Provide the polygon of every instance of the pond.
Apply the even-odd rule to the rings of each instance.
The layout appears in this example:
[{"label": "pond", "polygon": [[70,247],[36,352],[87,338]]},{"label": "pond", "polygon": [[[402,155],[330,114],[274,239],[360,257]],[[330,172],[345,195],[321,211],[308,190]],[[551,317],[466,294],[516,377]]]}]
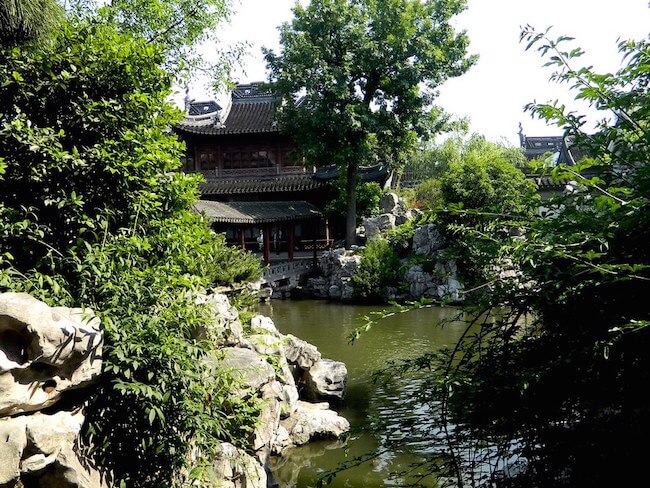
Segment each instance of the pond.
[{"label": "pond", "polygon": [[[361,465],[339,473],[330,486],[351,488],[391,486],[400,485],[404,480],[391,475],[423,459],[429,447],[426,442],[414,442],[400,448],[388,446],[387,432],[397,427],[396,419],[413,416],[417,422],[427,422],[431,415],[424,407],[413,412],[403,402],[417,387],[418,378],[386,384],[373,382],[373,372],[385,368],[390,361],[416,357],[446,346],[453,346],[462,333],[465,324],[451,321],[458,315],[458,309],[434,307],[395,315],[383,320],[361,336],[353,345],[349,344],[349,336],[361,322],[360,317],[382,309],[377,306],[344,305],[325,301],[302,300],[297,301],[276,301],[259,305],[257,312],[272,317],[280,332],[295,335],[317,346],[323,357],[345,362],[348,370],[348,382],[344,404],[334,407],[351,422],[352,434],[348,442],[321,441],[290,450],[287,456],[274,460],[274,473],[282,488],[304,488],[316,486],[319,475],[354,457],[380,449],[382,454]],[[370,433],[370,425],[376,421],[381,421],[383,433]],[[424,486],[436,486],[435,479],[424,480]]]}]

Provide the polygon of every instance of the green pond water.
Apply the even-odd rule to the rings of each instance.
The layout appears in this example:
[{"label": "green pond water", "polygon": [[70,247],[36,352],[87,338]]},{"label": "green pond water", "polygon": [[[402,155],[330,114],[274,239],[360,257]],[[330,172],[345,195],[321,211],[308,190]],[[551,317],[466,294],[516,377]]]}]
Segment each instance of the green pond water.
[{"label": "green pond water", "polygon": [[[411,416],[418,422],[427,422],[428,414],[424,406],[416,412],[403,404],[417,386],[418,378],[392,382],[388,385],[372,382],[373,371],[385,368],[389,361],[414,357],[455,343],[463,331],[463,323],[448,321],[457,316],[459,310],[452,308],[429,308],[393,316],[383,320],[350,346],[348,337],[361,322],[360,317],[382,308],[374,306],[344,305],[325,301],[301,300],[297,301],[274,301],[268,304],[260,304],[257,312],[272,317],[280,332],[293,334],[317,346],[323,357],[345,362],[348,370],[348,382],[344,404],[334,407],[350,421],[353,433],[346,443],[333,441],[319,441],[290,451],[286,457],[274,459],[274,473],[282,488],[303,488],[316,486],[318,476],[357,456],[379,449],[384,452],[372,460],[338,474],[330,486],[347,488],[366,487],[399,486],[406,479],[392,475],[424,459],[430,448],[427,442],[415,442],[399,447],[387,447],[387,432],[397,425],[397,419]],[[383,433],[369,433],[371,419],[380,419],[386,428]],[[436,486],[436,481],[430,477],[422,482],[426,486]]]}]

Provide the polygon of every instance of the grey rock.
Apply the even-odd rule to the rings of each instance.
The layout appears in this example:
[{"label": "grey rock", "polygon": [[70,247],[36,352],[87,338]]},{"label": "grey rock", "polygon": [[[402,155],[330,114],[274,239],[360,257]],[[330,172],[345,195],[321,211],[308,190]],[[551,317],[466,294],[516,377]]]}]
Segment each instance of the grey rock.
[{"label": "grey rock", "polygon": [[[312,440],[327,438],[337,438],[349,431],[350,426],[348,421],[330,409],[327,403],[318,403],[316,404],[299,401],[296,412],[287,419],[281,422],[281,428],[285,428],[287,435],[280,431],[281,441],[279,448],[285,448],[290,445],[302,445],[307,443]],[[288,434],[289,440],[285,439]]]},{"label": "grey rock", "polygon": [[354,290],[353,286],[349,283],[344,283],[343,286],[341,294],[341,300],[344,301],[351,301],[354,297]]},{"label": "grey rock", "polygon": [[0,297],[0,416],[39,410],[52,405],[57,402],[63,392],[87,386],[96,380],[101,373],[102,335],[99,328],[100,321],[91,311],[74,308],[51,307],[27,294],[17,293],[2,293]]},{"label": "grey rock", "polygon": [[221,443],[217,449],[212,464],[215,473],[217,477],[213,486],[221,488],[267,488],[267,476],[261,464],[254,458],[243,451],[228,443]]},{"label": "grey rock", "polygon": [[329,289],[329,297],[333,299],[340,299],[342,294],[342,291],[339,285],[331,285]]},{"label": "grey rock", "polygon": [[223,355],[223,359],[217,360],[216,359],[208,360],[208,366],[221,368],[229,371],[233,378],[241,384],[244,390],[249,390],[256,391],[275,378],[275,373],[274,368],[256,352],[249,349],[231,347],[222,349]]},{"label": "grey rock", "polygon": [[19,479],[21,475],[36,479],[38,486],[80,488],[103,488],[107,486],[98,472],[86,462],[82,463],[75,452],[75,446],[85,418],[80,411],[73,412],[62,411],[52,414],[37,413],[30,415],[0,419],[0,455],[0,486],[21,486]]},{"label": "grey rock", "polygon": [[305,391],[308,398],[316,400],[330,400],[332,399],[341,400],[344,395],[347,378],[347,369],[344,363],[326,359],[322,359],[313,365],[304,375],[305,387]]},{"label": "grey rock", "polygon": [[390,192],[389,193],[385,193],[381,196],[380,203],[380,207],[384,213],[393,213],[398,205],[400,201],[400,199],[397,194]]},{"label": "grey rock", "polygon": [[426,224],[416,229],[413,238],[413,250],[415,254],[427,256],[433,256],[435,252],[439,250],[445,243],[444,238],[435,224]]},{"label": "grey rock", "polygon": [[295,365],[304,370],[308,370],[321,359],[321,355],[317,348],[311,344],[288,333],[284,338],[282,345],[282,350],[289,364]]},{"label": "grey rock", "polygon": [[279,337],[279,333],[272,319],[269,317],[261,315],[255,315],[251,320],[251,326],[252,330],[262,333],[266,333],[274,335]]},{"label": "grey rock", "polygon": [[210,308],[211,321],[203,327],[199,327],[194,333],[194,337],[201,339],[210,338],[222,344],[231,346],[240,344],[243,338],[243,327],[239,319],[239,314],[237,310],[231,306],[226,295],[219,293],[213,294],[204,294],[197,296],[196,301],[197,305],[202,305]]}]

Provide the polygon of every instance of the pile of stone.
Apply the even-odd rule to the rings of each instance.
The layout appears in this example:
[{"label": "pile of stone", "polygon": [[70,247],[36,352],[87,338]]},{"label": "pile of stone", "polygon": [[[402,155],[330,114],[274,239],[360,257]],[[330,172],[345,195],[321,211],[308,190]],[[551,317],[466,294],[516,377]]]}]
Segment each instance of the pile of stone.
[{"label": "pile of stone", "polygon": [[342,437],[349,429],[349,422],[331,409],[328,402],[338,403],[343,399],[348,373],[343,363],[322,358],[316,347],[292,335],[282,335],[270,318],[258,315],[251,320],[250,330],[245,333],[236,309],[231,307],[225,294],[202,296],[199,301],[211,307],[214,312],[213,329],[199,332],[211,334],[222,338],[224,347],[206,364],[206,375],[214,368],[225,369],[230,372],[238,385],[234,394],[240,397],[259,397],[263,402],[263,409],[253,437],[253,457],[229,444],[222,444],[223,450],[215,461],[215,470],[220,476],[217,486],[258,488],[270,484],[270,456],[280,456],[288,449],[317,439]]},{"label": "pile of stone", "polygon": [[420,212],[414,209],[410,209],[404,200],[394,193],[386,193],[381,196],[380,205],[382,212],[378,217],[364,218],[361,226],[357,231],[358,236],[365,239],[369,242],[381,239],[382,235],[398,226],[403,224],[413,219]]},{"label": "pile of stone", "polygon": [[[80,488],[103,488],[109,486],[89,461],[78,456],[79,437],[84,421],[83,404],[76,404],[68,397],[65,402],[58,402],[64,393],[88,387],[100,377],[102,365],[102,337],[99,320],[91,310],[52,307],[26,294],[0,293],[0,488],[19,488],[27,486]],[[227,443],[222,443],[212,462],[217,478],[214,486],[236,488],[265,488],[269,482],[269,459],[271,455],[281,455],[287,449],[321,438],[338,438],[349,430],[349,422],[329,408],[328,402],[342,400],[348,373],[344,364],[322,358],[316,347],[293,336],[280,334],[271,319],[261,316],[253,317],[250,333],[245,334],[237,311],[223,294],[199,296],[196,305],[210,307],[213,319],[206,326],[194,331],[195,337],[217,337],[222,345],[206,360],[205,374],[210,375],[227,370],[235,381],[234,396],[260,398],[263,407],[249,453]],[[197,460],[202,454],[192,448],[192,457]]]},{"label": "pile of stone", "polygon": [[352,278],[362,259],[357,253],[360,248],[354,246],[350,251],[343,248],[339,248],[329,251],[324,251],[321,255],[318,262],[318,276],[309,279],[305,288],[305,292],[318,298],[326,298],[334,300],[349,301],[353,299],[354,293]]},{"label": "pile of stone", "polygon": [[5,293],[0,295],[0,486],[15,488],[26,486],[95,488],[106,486],[99,473],[85,460],[79,458],[75,449],[84,420],[83,405],[70,405],[68,401],[65,408],[57,408],[62,395],[71,390],[86,388],[100,377],[102,361],[102,335],[99,328],[99,321],[90,310],[56,307],[52,308],[27,294]]},{"label": "pile of stone", "polygon": [[458,277],[456,261],[446,257],[445,240],[436,225],[429,223],[417,228],[413,236],[412,251],[414,255],[431,261],[435,263],[430,270],[421,264],[413,264],[406,270],[405,279],[410,294],[410,298],[414,299],[427,298],[444,300],[459,301],[463,299],[463,286]]}]

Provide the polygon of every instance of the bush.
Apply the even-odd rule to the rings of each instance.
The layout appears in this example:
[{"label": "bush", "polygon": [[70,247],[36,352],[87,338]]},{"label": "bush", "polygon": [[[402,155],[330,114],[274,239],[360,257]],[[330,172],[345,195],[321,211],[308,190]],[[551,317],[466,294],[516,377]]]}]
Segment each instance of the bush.
[{"label": "bush", "polygon": [[416,208],[428,208],[433,209],[443,204],[443,200],[440,181],[436,178],[430,178],[423,181],[415,187],[413,197],[413,206]]},{"label": "bush", "polygon": [[210,309],[194,305],[196,294],[216,285],[228,285],[260,276],[259,263],[253,256],[228,248],[203,219],[189,209],[197,197],[197,179],[177,172],[182,146],[168,130],[180,115],[167,101],[172,78],[158,67],[164,60],[163,52],[154,44],[134,39],[104,24],[65,23],[55,40],[37,47],[0,50],[0,136],[0,290],[26,291],[51,305],[92,307],[101,319],[105,337],[104,370],[87,413],[85,444],[102,470],[112,473],[114,484],[140,487],[187,486],[191,483],[180,474],[187,471],[197,481],[206,477],[201,460],[188,470],[190,441],[209,459],[218,440],[227,440],[245,448],[257,415],[258,401],[231,398],[232,382],[226,373],[206,376],[204,364],[216,353],[216,337],[194,340],[196,330],[211,321]]},{"label": "bush", "polygon": [[362,259],[360,264],[352,278],[356,297],[359,301],[374,302],[381,302],[386,300],[386,288],[392,286],[398,286],[401,273],[401,264],[397,254],[387,240],[379,240],[368,243],[361,255]]},{"label": "bush", "polygon": [[459,205],[466,209],[475,209],[503,213],[527,213],[534,207],[530,202],[538,199],[535,184],[526,178],[516,165],[519,161],[512,149],[489,142],[478,136],[474,136],[466,145],[460,158],[451,162],[440,178],[440,193],[446,204]]}]

